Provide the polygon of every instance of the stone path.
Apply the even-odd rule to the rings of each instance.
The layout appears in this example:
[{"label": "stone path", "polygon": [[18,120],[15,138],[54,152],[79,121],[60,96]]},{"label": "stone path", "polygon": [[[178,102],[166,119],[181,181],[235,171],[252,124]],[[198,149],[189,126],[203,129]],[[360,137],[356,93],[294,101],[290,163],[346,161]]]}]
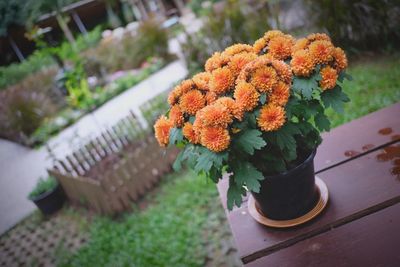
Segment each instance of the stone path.
[{"label": "stone path", "polygon": [[[115,123],[121,118],[125,116],[132,110],[140,118],[139,106],[143,103],[164,91],[169,89],[173,84],[183,78],[187,75],[187,71],[181,61],[175,61],[165,67],[142,82],[114,98],[92,113],[88,114],[53,138],[48,143],[57,157],[62,157],[70,151],[75,146],[82,142],[87,138],[111,124]],[[0,234],[5,232],[33,211],[35,207],[26,197],[35,184],[39,177],[46,175],[46,168],[51,167],[51,161],[45,147],[38,150],[32,150],[6,140],[0,139]]]}]

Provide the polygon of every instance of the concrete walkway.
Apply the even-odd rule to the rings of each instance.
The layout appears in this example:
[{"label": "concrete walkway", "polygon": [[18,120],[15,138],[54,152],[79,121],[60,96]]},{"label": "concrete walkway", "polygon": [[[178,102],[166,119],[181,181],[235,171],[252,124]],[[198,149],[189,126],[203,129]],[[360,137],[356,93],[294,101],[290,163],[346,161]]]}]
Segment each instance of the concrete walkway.
[{"label": "concrete walkway", "polygon": [[[142,82],[116,97],[92,113],[88,114],[53,138],[48,143],[55,153],[57,157],[62,157],[70,151],[73,147],[92,135],[100,132],[103,128],[113,124],[126,115],[132,110],[139,117],[141,117],[139,106],[155,96],[168,89],[176,82],[183,78],[187,75],[187,71],[184,65],[179,61],[175,61],[165,67]],[[51,167],[51,161],[45,147],[38,150],[32,150],[6,140],[0,139],[0,234],[5,232],[33,211],[35,207],[26,197],[35,184],[39,177],[46,175],[46,168]]]}]

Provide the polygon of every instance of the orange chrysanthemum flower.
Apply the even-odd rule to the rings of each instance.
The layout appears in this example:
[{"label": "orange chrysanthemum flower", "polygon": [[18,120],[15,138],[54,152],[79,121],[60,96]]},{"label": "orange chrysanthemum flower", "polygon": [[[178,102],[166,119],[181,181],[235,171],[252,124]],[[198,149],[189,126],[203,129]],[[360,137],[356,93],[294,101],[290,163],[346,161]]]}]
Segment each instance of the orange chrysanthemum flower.
[{"label": "orange chrysanthemum flower", "polygon": [[209,85],[210,77],[211,77],[210,73],[206,72],[202,72],[193,76],[192,80],[199,90],[208,91],[209,89]]},{"label": "orange chrysanthemum flower", "polygon": [[295,42],[295,43],[293,47],[292,54],[299,50],[302,50],[307,48],[309,43],[309,40],[306,38],[301,38],[299,39]]},{"label": "orange chrysanthemum flower", "polygon": [[252,73],[250,83],[260,92],[270,92],[277,82],[277,74],[275,70],[271,67],[263,66],[260,67],[255,69],[253,75]]},{"label": "orange chrysanthemum flower", "polygon": [[179,84],[169,93],[168,98],[168,102],[170,106],[175,105],[177,102],[178,104],[179,99],[182,94],[182,89],[180,84]]},{"label": "orange chrysanthemum flower", "polygon": [[285,112],[283,108],[283,107],[273,105],[269,104],[270,105],[266,105],[261,108],[259,117],[257,118],[258,126],[264,131],[273,131],[277,130],[282,127],[285,122]]},{"label": "orange chrysanthemum flower", "polygon": [[282,61],[278,60],[274,60],[273,59],[272,64],[276,71],[278,75],[280,80],[284,81],[286,83],[290,84],[292,80],[292,72],[290,68],[287,64]]},{"label": "orange chrysanthemum flower", "polygon": [[234,92],[234,97],[238,106],[245,111],[251,111],[257,106],[259,99],[260,95],[254,87],[254,86],[248,83],[244,82],[239,82],[236,87],[235,91]]},{"label": "orange chrysanthemum flower", "polygon": [[335,69],[339,72],[348,67],[348,61],[344,51],[340,48],[335,48],[333,53],[334,61],[334,65]]},{"label": "orange chrysanthemum flower", "polygon": [[309,51],[314,63],[318,64],[322,64],[327,63],[333,59],[333,52],[334,48],[331,42],[330,41],[322,40],[317,40],[309,45]]},{"label": "orange chrysanthemum flower", "polygon": [[264,49],[267,47],[267,41],[263,38],[259,38],[258,41],[257,39],[253,45],[253,49],[256,54],[258,54],[266,52]]},{"label": "orange chrysanthemum flower", "polygon": [[269,30],[271,31],[267,31],[264,35],[264,37],[266,40],[270,40],[272,39],[280,36],[284,36],[285,34],[282,32],[278,30]]},{"label": "orange chrysanthemum flower", "polygon": [[282,106],[286,105],[286,104],[288,101],[290,94],[290,86],[287,84],[283,82],[279,81],[277,85],[277,86],[274,87],[272,92],[269,96],[269,102],[275,105]]},{"label": "orange chrysanthemum flower", "polygon": [[316,34],[311,34],[306,38],[311,42],[313,42],[319,40],[323,40],[331,42],[331,40],[329,36],[327,34],[323,33],[314,33]]},{"label": "orange chrysanthemum flower", "polygon": [[270,41],[268,50],[268,54],[272,55],[273,58],[280,60],[284,60],[291,56],[292,50],[294,44],[294,40],[291,36],[287,35],[282,35],[284,36],[279,36],[274,38]]},{"label": "orange chrysanthemum flower", "polygon": [[232,116],[228,109],[225,106],[216,104],[215,103],[213,104],[205,107],[201,110],[201,114],[202,124],[205,126],[216,126],[225,127],[232,122]]},{"label": "orange chrysanthemum flower", "polygon": [[242,53],[252,53],[253,51],[253,47],[247,44],[236,44],[229,47],[224,50],[223,54],[227,56],[233,56]]},{"label": "orange chrysanthemum flower", "polygon": [[229,131],[226,129],[222,127],[204,127],[201,132],[201,144],[210,150],[214,152],[220,152],[228,148],[228,147],[230,143],[230,138]]},{"label": "orange chrysanthemum flower", "polygon": [[306,76],[306,77],[310,75],[314,68],[314,64],[313,60],[307,50],[297,50],[293,55],[292,59],[290,63],[292,70],[295,75],[302,76]]},{"label": "orange chrysanthemum flower", "polygon": [[230,61],[228,64],[229,69],[232,71],[233,75],[237,77],[242,69],[243,69],[245,65],[257,58],[257,55],[254,53],[240,53],[242,54],[233,55],[235,56],[231,57]]},{"label": "orange chrysanthemum flower", "polygon": [[223,94],[229,91],[230,91],[233,86],[235,81],[235,77],[231,71],[228,67],[224,67],[215,70],[211,73],[210,86],[210,90],[218,95]]},{"label": "orange chrysanthemum flower", "polygon": [[179,105],[182,111],[190,115],[195,115],[198,110],[202,109],[205,105],[205,99],[201,92],[198,90],[191,90],[185,94],[182,95],[179,102]]},{"label": "orange chrysanthemum flower", "polygon": [[223,55],[219,52],[215,52],[206,62],[205,65],[205,69],[207,72],[211,72],[216,69],[220,68],[226,64],[228,60],[227,61],[227,57]]},{"label": "orange chrysanthemum flower", "polygon": [[175,127],[180,127],[183,125],[184,121],[183,113],[182,112],[179,106],[180,105],[173,105],[170,110],[169,114],[169,118],[171,122],[172,122]]},{"label": "orange chrysanthemum flower", "polygon": [[154,125],[155,135],[156,138],[159,144],[159,145],[164,147],[168,145],[169,141],[169,136],[171,128],[173,128],[173,123],[164,116],[161,116],[156,122]]},{"label": "orange chrysanthemum flower", "polygon": [[193,128],[193,126],[190,122],[186,122],[183,127],[182,130],[183,136],[190,142],[194,144],[200,143],[199,142],[199,137],[196,133]]},{"label": "orange chrysanthemum flower", "polygon": [[327,67],[322,68],[320,72],[322,78],[319,84],[320,84],[320,86],[323,90],[332,89],[336,86],[336,84],[338,76],[337,71],[333,68],[329,66],[325,66]]},{"label": "orange chrysanthemum flower", "polygon": [[196,89],[196,85],[195,84],[191,79],[187,79],[187,80],[182,81],[180,85],[180,86],[182,93],[183,94],[184,94],[191,90]]},{"label": "orange chrysanthemum flower", "polygon": [[205,96],[207,105],[209,105],[216,101],[218,97],[214,92],[208,91],[210,92],[207,92]]},{"label": "orange chrysanthemum flower", "polygon": [[215,104],[224,106],[225,107],[226,107],[233,116],[234,117],[240,121],[243,119],[244,112],[243,108],[239,106],[233,98],[227,97],[222,97],[218,99],[217,99],[215,103]]}]

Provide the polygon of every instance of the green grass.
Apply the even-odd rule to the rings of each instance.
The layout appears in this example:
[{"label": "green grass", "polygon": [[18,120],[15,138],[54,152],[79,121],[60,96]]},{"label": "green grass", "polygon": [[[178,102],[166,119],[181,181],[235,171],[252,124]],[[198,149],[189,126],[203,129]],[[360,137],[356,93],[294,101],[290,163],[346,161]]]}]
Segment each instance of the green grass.
[{"label": "green grass", "polygon": [[400,101],[400,54],[391,56],[375,57],[357,61],[350,65],[348,72],[353,77],[353,81],[345,81],[343,89],[352,101],[346,104],[344,114],[338,114],[329,109],[327,113],[332,123],[332,128],[342,124]]},{"label": "green grass", "polygon": [[208,218],[210,206],[214,206],[217,196],[215,185],[198,177],[191,172],[187,171],[182,173],[168,176],[161,187],[161,191],[150,201],[154,203],[144,211],[137,211],[129,215],[124,216],[119,222],[106,218],[98,218],[91,227],[89,243],[75,254],[63,260],[62,266],[203,266],[206,252],[203,247],[203,238],[204,226]]}]

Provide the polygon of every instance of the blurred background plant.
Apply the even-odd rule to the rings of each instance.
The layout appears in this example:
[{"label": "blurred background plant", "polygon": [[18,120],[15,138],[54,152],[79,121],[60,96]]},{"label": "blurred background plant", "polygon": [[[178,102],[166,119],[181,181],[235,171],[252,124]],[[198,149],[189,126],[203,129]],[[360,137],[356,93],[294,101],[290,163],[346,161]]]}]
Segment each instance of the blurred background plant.
[{"label": "blurred background plant", "polygon": [[336,44],[354,52],[362,50],[392,50],[399,47],[400,41],[400,4],[398,0],[385,0],[381,1],[367,0],[305,0],[306,6],[310,9],[310,13],[315,20],[316,26],[328,32]]}]

